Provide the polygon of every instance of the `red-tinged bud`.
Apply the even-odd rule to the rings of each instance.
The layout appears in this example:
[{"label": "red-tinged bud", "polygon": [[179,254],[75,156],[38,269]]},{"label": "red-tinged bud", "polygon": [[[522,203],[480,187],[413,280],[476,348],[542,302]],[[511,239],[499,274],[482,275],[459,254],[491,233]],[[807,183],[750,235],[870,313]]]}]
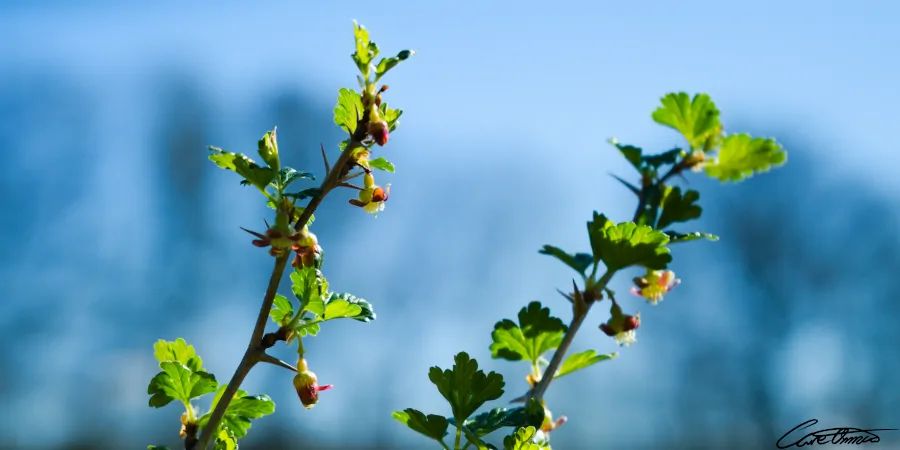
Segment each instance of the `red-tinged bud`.
[{"label": "red-tinged bud", "polygon": [[387,191],[381,187],[377,187],[373,190],[372,197],[372,202],[380,202],[387,201],[389,195]]},{"label": "red-tinged bud", "polygon": [[630,331],[639,328],[640,324],[640,318],[638,314],[634,316],[625,316],[623,331]]},{"label": "red-tinged bud", "polygon": [[388,124],[383,120],[378,120],[370,122],[368,128],[368,132],[372,137],[378,145],[383,146],[388,142],[389,136],[389,131]]},{"label": "red-tinged bud", "polygon": [[606,335],[611,337],[618,333],[611,327],[611,326],[606,323],[602,323],[599,327],[601,331],[605,333]]},{"label": "red-tinged bud", "polygon": [[309,370],[305,359],[299,359],[297,366],[298,372],[293,381],[294,386],[300,400],[304,407],[308,409],[312,408],[318,401],[318,392],[325,391],[331,389],[332,385],[319,386],[317,380],[315,373]]},{"label": "red-tinged bud", "polygon": [[609,310],[611,316],[608,321],[600,325],[600,330],[605,334],[614,338],[619,345],[626,346],[636,342],[636,330],[640,325],[640,314],[630,315],[624,314],[618,304],[614,302]]},{"label": "red-tinged bud", "polygon": [[270,245],[270,242],[266,239],[256,239],[251,241],[253,245],[261,248],[266,247]]}]

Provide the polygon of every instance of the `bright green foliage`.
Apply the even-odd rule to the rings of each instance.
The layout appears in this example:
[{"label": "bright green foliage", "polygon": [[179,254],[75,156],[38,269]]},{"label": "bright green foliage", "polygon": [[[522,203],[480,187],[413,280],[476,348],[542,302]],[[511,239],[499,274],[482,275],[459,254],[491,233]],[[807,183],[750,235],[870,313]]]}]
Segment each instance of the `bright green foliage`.
[{"label": "bright green foliage", "polygon": [[378,55],[379,50],[376,44],[370,40],[369,33],[365,28],[354,21],[355,52],[351,56],[362,74],[368,77],[369,70],[369,65],[374,58]]},{"label": "bright green foliage", "polygon": [[314,180],[316,178],[311,173],[298,171],[289,167],[285,167],[280,170],[278,176],[278,182],[283,189],[288,188],[293,182],[304,179]]},{"label": "bright green foliage", "polygon": [[661,229],[675,222],[683,222],[698,218],[702,215],[702,208],[696,203],[700,196],[698,191],[694,190],[687,190],[683,195],[680,187],[674,187],[666,187],[663,194],[662,205],[662,210],[657,222],[657,228]]},{"label": "bright green foliage", "polygon": [[158,361],[161,371],[151,379],[147,391],[150,396],[149,405],[158,408],[166,405],[175,400],[180,401],[186,408],[190,408],[190,401],[205,394],[215,391],[218,385],[215,378],[212,374],[203,371],[202,362],[192,346],[189,345],[181,338],[175,341],[165,341],[161,340],[154,344],[154,354]]},{"label": "bright green foliage", "polygon": [[714,160],[704,167],[707,174],[721,181],[739,181],[751,176],[755,173],[765,172],[786,162],[787,156],[783,148],[774,139],[760,138],[754,138],[746,134],[734,134],[726,137]]},{"label": "bright green foliage", "polygon": [[164,446],[147,445],[147,450],[169,450],[168,447]]},{"label": "bright green foliage", "polygon": [[666,233],[670,238],[670,243],[674,243],[687,242],[696,240],[703,239],[714,242],[719,240],[718,236],[710,233],[700,232],[681,233],[672,231],[667,231]]},{"label": "bright green foliage", "polygon": [[632,222],[624,222],[615,224],[604,216],[595,212],[592,222],[588,222],[588,231],[595,260],[602,260],[609,271],[615,271],[634,265],[638,265],[653,269],[663,269],[672,259],[667,245],[670,239],[666,234],[645,225],[637,225]]},{"label": "bright green foliage", "polygon": [[267,186],[276,176],[276,171],[268,167],[262,167],[244,154],[229,152],[217,147],[209,146],[210,152],[209,159],[221,168],[235,172],[244,178],[241,184],[250,184],[264,191]]},{"label": "bright green foliage", "polygon": [[429,372],[429,378],[437,387],[439,391],[449,403],[453,412],[453,416],[457,423],[462,423],[476,410],[487,401],[495,400],[503,394],[504,381],[500,374],[493,372],[486,373],[478,368],[477,361],[470,358],[466,352],[460,352],[454,357],[455,362],[452,369],[443,370],[436,366],[431,368]]},{"label": "bright green foliage", "polygon": [[504,439],[504,450],[552,450],[549,444],[545,442],[537,442],[537,429],[532,426],[520,428],[514,433]]},{"label": "bright green foliage", "polygon": [[518,324],[509,319],[505,319],[495,324],[492,334],[493,342],[490,347],[492,357],[510,360],[526,360],[535,365],[540,359],[542,354],[559,346],[567,328],[561,319],[552,316],[549,309],[535,301],[518,311]]},{"label": "bright green foliage", "polygon": [[292,284],[292,292],[299,301],[300,306],[299,310],[309,312],[317,316],[323,315],[325,308],[325,302],[328,292],[328,283],[321,271],[313,267],[306,267],[292,271],[290,277]]},{"label": "bright green foliage", "polygon": [[277,293],[273,301],[273,306],[270,312],[270,317],[277,325],[282,326],[287,325],[292,319],[294,314],[293,303],[286,297]]},{"label": "bright green foliage", "polygon": [[440,441],[446,436],[449,423],[447,418],[439,415],[430,414],[426,416],[425,414],[417,410],[410,408],[400,411],[394,411],[392,417],[399,422],[404,424],[411,429],[435,440]]},{"label": "bright green foliage", "polygon": [[369,168],[385,171],[390,173],[394,173],[395,169],[394,165],[389,161],[383,157],[379,157],[369,161]]},{"label": "bright green foliage", "polygon": [[538,253],[554,256],[565,264],[584,276],[586,271],[594,262],[592,255],[583,253],[570,254],[557,247],[549,245],[545,245]]},{"label": "bright green foliage", "polygon": [[398,120],[402,114],[402,110],[389,108],[387,103],[383,102],[380,107],[382,118],[387,122],[390,132],[394,130],[398,124]]},{"label": "bright green foliage", "polygon": [[544,409],[537,400],[530,399],[526,406],[511,408],[495,408],[489,411],[477,415],[467,420],[464,425],[469,430],[475,435],[479,437],[485,436],[501,428],[505,427],[540,426],[544,419]]},{"label": "bright green foliage", "polygon": [[382,77],[386,73],[401,62],[407,59],[416,52],[409,50],[402,50],[394,57],[382,58],[376,66],[376,81]]},{"label": "bright green foliage", "polygon": [[618,355],[617,353],[601,354],[596,353],[594,350],[587,350],[582,352],[569,355],[563,362],[560,367],[555,376],[555,378],[559,378],[590,366],[599,362],[616,358]]},{"label": "bright green foliage", "polygon": [[343,88],[339,90],[337,103],[334,109],[334,122],[351,135],[355,132],[358,125],[358,121],[363,117],[364,108],[362,103],[360,94],[354,90]]},{"label": "bright green foliage", "polygon": [[692,98],[685,92],[667,94],[661,100],[662,106],[653,112],[652,117],[654,121],[673,128],[682,133],[692,149],[703,149],[709,147],[721,133],[722,127],[719,121],[719,112],[715,105],[707,94],[697,94]]},{"label": "bright green foliage", "polygon": [[324,316],[323,320],[330,320],[340,318],[349,318],[364,322],[369,322],[376,318],[372,305],[363,299],[347,293],[335,293],[330,296],[325,308]]},{"label": "bright green foliage", "polygon": [[[227,430],[237,439],[244,437],[251,426],[252,421],[273,413],[275,409],[275,403],[266,395],[248,395],[244,390],[238,390],[234,397],[227,407],[223,420],[220,425],[220,430]],[[217,392],[210,407],[210,412],[214,409],[224,392],[226,386],[223,385]],[[206,425],[211,413],[200,416],[199,423],[201,427]]]},{"label": "bright green foliage", "polygon": [[276,132],[273,128],[273,130],[266,132],[262,138],[258,142],[258,153],[266,164],[275,171],[279,171],[280,167],[280,161],[276,136]]},{"label": "bright green foliage", "polygon": [[216,436],[215,446],[215,450],[237,450],[238,448],[237,437],[229,429],[225,427],[221,427],[219,431]]}]

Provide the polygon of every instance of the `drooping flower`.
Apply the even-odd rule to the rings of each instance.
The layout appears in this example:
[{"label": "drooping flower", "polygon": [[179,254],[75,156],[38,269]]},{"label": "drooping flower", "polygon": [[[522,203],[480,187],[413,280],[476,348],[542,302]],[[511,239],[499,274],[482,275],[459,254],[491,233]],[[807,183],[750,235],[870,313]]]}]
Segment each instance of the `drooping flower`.
[{"label": "drooping flower", "polygon": [[384,209],[385,203],[389,197],[390,185],[387,185],[383,188],[375,184],[374,177],[371,172],[367,172],[364,177],[364,188],[359,192],[358,199],[352,199],[348,201],[353,205],[360,207],[370,214],[376,214]]},{"label": "drooping flower", "polygon": [[648,271],[646,275],[642,277],[637,277],[633,280],[635,285],[631,289],[631,293],[637,296],[645,298],[649,303],[654,305],[660,302],[667,293],[682,281],[675,277],[675,273],[670,270],[656,270],[654,271]]},{"label": "drooping flower", "polygon": [[611,318],[605,323],[601,324],[599,328],[607,335],[614,338],[617,343],[621,346],[627,346],[636,342],[636,329],[640,327],[640,314],[630,315],[624,314],[618,304],[614,300],[610,310]]},{"label": "drooping flower", "polygon": [[298,372],[293,381],[294,386],[300,400],[306,409],[311,409],[318,401],[318,392],[325,391],[331,389],[333,385],[326,385],[320,386],[317,381],[317,375],[309,369],[306,360],[302,358],[297,362],[297,368]]},{"label": "drooping flower", "polygon": [[388,142],[389,136],[389,127],[386,121],[382,119],[377,119],[379,120],[370,121],[367,131],[372,137],[375,142],[380,146],[384,146]]},{"label": "drooping flower", "polygon": [[561,416],[554,421],[552,413],[545,405],[544,410],[544,419],[539,430],[545,433],[549,433],[552,431],[565,424],[568,420],[566,416]]},{"label": "drooping flower", "polygon": [[295,257],[291,265],[296,268],[305,267],[311,267],[315,265],[317,259],[321,254],[322,250],[318,243],[316,235],[310,231],[305,227],[291,238],[294,242],[291,248],[295,253]]}]

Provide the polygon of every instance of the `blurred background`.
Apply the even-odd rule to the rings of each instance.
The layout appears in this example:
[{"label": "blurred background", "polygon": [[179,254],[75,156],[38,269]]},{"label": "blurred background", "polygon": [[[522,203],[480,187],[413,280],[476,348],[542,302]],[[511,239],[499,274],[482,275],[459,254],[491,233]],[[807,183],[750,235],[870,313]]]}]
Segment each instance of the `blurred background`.
[{"label": "blurred background", "polygon": [[[336,385],[311,412],[300,408],[286,371],[261,365],[244,383],[247,391],[269,393],[278,405],[276,414],[256,422],[242,449],[418,449],[429,444],[391,419],[390,411],[412,406],[427,412],[449,413],[426,375],[429,365],[450,366],[453,354],[463,349],[507,377],[507,400],[525,391],[524,365],[488,358],[492,324],[537,298],[568,320],[566,302],[554,291],[571,283],[569,269],[536,251],[547,242],[570,250],[587,249],[584,223],[595,208],[623,221],[633,212],[633,199],[608,173],[632,177],[626,162],[604,141],[611,136],[656,151],[682,144],[677,134],[650,121],[659,97],[672,90],[707,91],[719,105],[727,130],[776,137],[790,151],[787,167],[729,187],[689,175],[689,183],[703,193],[704,219],[693,227],[722,235],[721,242],[678,245],[674,268],[684,282],[656,308],[625,298],[625,310],[643,313],[639,341],[618,357],[553,385],[547,401],[570,422],[553,435],[554,448],[770,448],[784,432],[810,417],[827,426],[900,428],[900,302],[900,269],[897,87],[900,8],[891,2],[642,2],[528,3],[472,2],[148,3],[4,2],[0,7],[0,232],[0,331],[6,346],[0,355],[0,449],[140,449],[149,443],[177,445],[179,407],[147,408],[146,383],[157,370],[150,346],[158,338],[186,337],[222,382],[230,377],[248,338],[272,263],[238,227],[260,228],[269,213],[252,190],[206,161],[206,144],[253,154],[261,133],[277,124],[281,151],[291,165],[321,174],[320,142],[334,154],[342,133],[330,120],[338,87],[355,86],[350,19],[364,23],[386,54],[413,47],[418,54],[388,75],[387,102],[406,111],[384,154],[397,165],[387,209],[375,219],[346,204],[347,192],[329,197],[314,227],[327,253],[325,272],[335,290],[357,293],[375,303],[377,322],[333,324],[307,343],[308,358],[321,381]],[[597,313],[576,340],[574,350],[615,351],[614,342],[595,329],[604,316]],[[884,448],[900,448],[900,432],[882,434]],[[624,293],[631,282],[621,275],[612,287]]]}]

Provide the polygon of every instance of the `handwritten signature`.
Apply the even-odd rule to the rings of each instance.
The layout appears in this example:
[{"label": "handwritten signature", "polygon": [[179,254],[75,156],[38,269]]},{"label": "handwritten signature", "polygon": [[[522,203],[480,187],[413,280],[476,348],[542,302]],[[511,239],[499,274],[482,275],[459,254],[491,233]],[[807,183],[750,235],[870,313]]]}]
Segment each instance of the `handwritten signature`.
[{"label": "handwritten signature", "polygon": [[[841,427],[812,431],[795,439],[798,433],[817,424],[818,419],[810,419],[796,426],[783,435],[775,444],[780,449],[785,449],[793,446],[800,447],[808,446],[818,444],[838,444],[857,445],[880,442],[880,437],[874,432],[885,431],[894,431],[898,429],[863,429],[851,427]],[[793,433],[794,437],[790,437]]]}]

